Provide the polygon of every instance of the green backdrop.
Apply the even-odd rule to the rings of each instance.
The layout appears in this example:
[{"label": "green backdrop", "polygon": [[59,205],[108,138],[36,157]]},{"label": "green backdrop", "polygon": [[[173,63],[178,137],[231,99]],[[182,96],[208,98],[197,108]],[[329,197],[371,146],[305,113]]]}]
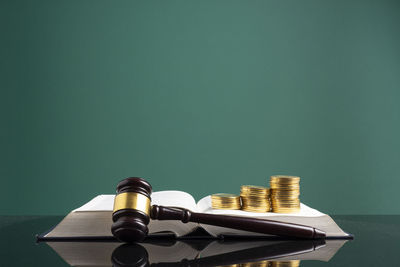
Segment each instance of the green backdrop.
[{"label": "green backdrop", "polygon": [[329,214],[399,214],[400,160],[400,1],[110,1],[13,1],[0,1],[1,58],[1,159],[0,214],[65,214],[99,194],[113,193],[117,182],[127,176],[141,176],[147,178],[156,190],[176,189],[189,192],[196,198],[215,192],[238,192],[241,184],[267,185],[270,174],[289,174],[301,176],[301,201]]}]

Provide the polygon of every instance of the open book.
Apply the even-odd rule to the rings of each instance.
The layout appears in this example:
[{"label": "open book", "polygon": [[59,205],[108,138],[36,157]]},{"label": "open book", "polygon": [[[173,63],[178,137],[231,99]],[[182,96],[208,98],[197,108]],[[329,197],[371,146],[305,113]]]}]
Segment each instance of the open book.
[{"label": "open book", "polygon": [[[264,219],[300,224],[314,227],[326,232],[327,238],[352,238],[352,236],[341,229],[333,220],[330,216],[322,213],[303,204],[301,204],[300,212],[295,214],[285,214],[268,212],[264,213],[256,213],[239,210],[217,210],[211,208],[211,197],[207,196],[203,198],[197,203],[191,195],[185,192],[179,191],[161,191],[152,193],[151,199],[152,204],[174,207],[179,207],[188,209],[194,212],[227,215],[243,216]],[[111,232],[113,203],[115,195],[99,195],[81,207],[72,211],[56,226],[50,231],[45,234],[38,236],[38,240],[62,239],[102,239],[113,238]],[[262,234],[222,227],[195,223],[183,223],[179,221],[169,220],[161,221],[155,220],[151,220],[149,226],[149,235],[156,235],[162,233],[172,233],[178,238],[189,234],[201,226],[209,235],[214,237],[223,236],[267,236]]]}]

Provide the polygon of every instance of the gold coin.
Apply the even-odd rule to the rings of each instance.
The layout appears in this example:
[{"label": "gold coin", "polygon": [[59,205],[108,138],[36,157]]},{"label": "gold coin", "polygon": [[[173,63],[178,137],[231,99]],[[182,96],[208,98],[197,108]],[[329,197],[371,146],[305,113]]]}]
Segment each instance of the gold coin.
[{"label": "gold coin", "polygon": [[272,206],[272,209],[273,211],[278,210],[299,210],[300,208],[300,206],[296,205],[298,206]]},{"label": "gold coin", "polygon": [[282,201],[276,200],[272,200],[272,205],[275,206],[293,205],[300,205],[300,201],[298,200],[292,201],[288,202],[290,201]]},{"label": "gold coin", "polygon": [[289,208],[281,207],[274,207],[273,205],[272,210],[273,212],[282,213],[296,213],[300,211],[300,207],[293,207]]},{"label": "gold coin", "polygon": [[242,185],[241,188],[241,193],[244,194],[252,194],[256,195],[265,194],[269,194],[269,189],[265,187],[260,186],[248,185]]},{"label": "gold coin", "polygon": [[300,207],[300,205],[271,205],[273,209],[299,209]]},{"label": "gold coin", "polygon": [[219,193],[211,195],[212,198],[231,198],[236,199],[237,197],[237,195],[236,194],[222,193]]},{"label": "gold coin", "polygon": [[258,208],[246,207],[242,207],[243,212],[244,211],[253,212],[262,213],[269,212],[270,210],[270,208]]},{"label": "gold coin", "polygon": [[299,182],[286,182],[278,181],[274,180],[276,181],[270,181],[270,185],[271,184],[278,186],[280,185],[285,186],[299,186]]},{"label": "gold coin", "polygon": [[257,190],[262,190],[260,191],[267,189],[267,188],[263,186],[249,185],[243,185],[242,184],[241,189]]},{"label": "gold coin", "polygon": [[272,199],[272,205],[291,205],[295,204],[299,205],[300,204],[300,200],[298,199],[288,201],[286,200],[280,200]]},{"label": "gold coin", "polygon": [[275,198],[271,198],[271,203],[275,204],[286,203],[300,203],[300,200],[297,198],[292,198],[288,199],[290,198],[283,199]]},{"label": "gold coin", "polygon": [[271,188],[270,192],[271,194],[278,192],[300,192],[300,187],[297,188],[293,187],[274,187],[272,188]]},{"label": "gold coin", "polygon": [[269,201],[261,202],[250,202],[245,199],[243,199],[242,202],[242,206],[255,206],[253,207],[262,206],[269,206],[270,204],[270,202]]},{"label": "gold coin", "polygon": [[291,184],[283,184],[279,183],[281,184],[270,183],[270,187],[273,191],[273,189],[290,190],[300,189],[300,185],[298,184],[295,185]]},{"label": "gold coin", "polygon": [[300,181],[300,177],[298,176],[282,175],[272,175],[270,178],[271,181],[290,182],[298,182]]},{"label": "gold coin", "polygon": [[274,190],[271,194],[272,197],[276,196],[280,197],[278,196],[298,196],[300,195],[300,191],[296,191],[280,190]]}]

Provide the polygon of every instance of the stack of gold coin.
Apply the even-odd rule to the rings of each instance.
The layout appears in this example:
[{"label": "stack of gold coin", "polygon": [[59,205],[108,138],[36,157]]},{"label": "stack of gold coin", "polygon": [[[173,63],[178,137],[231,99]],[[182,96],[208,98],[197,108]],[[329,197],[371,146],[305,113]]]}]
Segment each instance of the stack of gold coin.
[{"label": "stack of gold coin", "polygon": [[246,211],[257,212],[269,212],[271,207],[269,198],[270,192],[268,188],[260,186],[247,185],[243,185],[242,187],[241,185],[241,194],[240,194],[242,201],[242,210]]},{"label": "stack of gold coin", "polygon": [[290,260],[288,261],[270,261],[270,266],[273,267],[299,267],[300,265],[300,260]]},{"label": "stack of gold coin", "polygon": [[215,209],[225,209],[236,210],[241,208],[240,196],[234,194],[218,193],[219,194],[215,194],[211,195],[212,208]]},{"label": "stack of gold coin", "polygon": [[299,197],[300,193],[300,177],[294,176],[290,176],[276,175],[271,177],[270,181],[271,195],[272,211],[278,213],[296,213],[300,211],[300,201]]}]

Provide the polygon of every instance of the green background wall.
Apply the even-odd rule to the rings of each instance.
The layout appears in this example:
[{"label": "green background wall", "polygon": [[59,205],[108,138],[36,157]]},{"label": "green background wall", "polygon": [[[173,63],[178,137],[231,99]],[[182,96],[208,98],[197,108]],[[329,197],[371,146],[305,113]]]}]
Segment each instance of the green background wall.
[{"label": "green background wall", "polygon": [[400,160],[400,1],[79,1],[52,1],[0,1],[0,15],[1,157],[0,214],[65,214],[98,194],[113,193],[117,181],[128,176],[140,176],[148,178],[155,190],[175,189],[190,192],[197,198],[216,192],[237,192],[242,184],[266,185],[271,174],[290,174],[302,176],[302,202],[331,214],[399,214]]}]

